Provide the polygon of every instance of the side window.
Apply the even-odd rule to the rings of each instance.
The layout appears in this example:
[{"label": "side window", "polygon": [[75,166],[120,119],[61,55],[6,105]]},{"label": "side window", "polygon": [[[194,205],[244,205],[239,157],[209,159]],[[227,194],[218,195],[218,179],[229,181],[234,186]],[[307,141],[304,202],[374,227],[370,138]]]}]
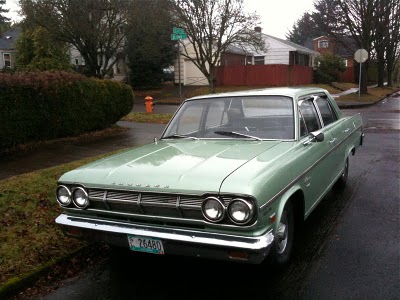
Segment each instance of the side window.
[{"label": "side window", "polygon": [[305,125],[307,130],[307,132],[312,132],[317,130],[321,128],[321,127],[316,109],[311,100],[305,100],[300,102],[299,110],[301,115],[304,120]]},{"label": "side window", "polygon": [[336,121],[338,119],[337,118],[332,108],[327,99],[320,97],[318,97],[315,101],[316,104],[320,112],[324,125],[325,126],[326,126]]},{"label": "side window", "polygon": [[299,111],[300,127],[300,137],[303,137],[308,135],[308,131],[306,126],[305,121],[301,113],[301,111]]}]

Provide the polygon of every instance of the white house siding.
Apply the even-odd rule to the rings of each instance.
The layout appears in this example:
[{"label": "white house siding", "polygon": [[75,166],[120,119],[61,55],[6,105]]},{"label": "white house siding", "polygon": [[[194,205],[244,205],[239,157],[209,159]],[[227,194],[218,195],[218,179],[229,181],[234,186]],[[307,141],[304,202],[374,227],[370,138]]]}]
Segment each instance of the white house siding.
[{"label": "white house siding", "polygon": [[71,46],[70,49],[70,58],[71,64],[79,66],[84,65],[85,65],[85,62],[79,51],[73,46]]},{"label": "white house siding", "polygon": [[[290,65],[290,57],[291,53],[297,52],[299,54],[303,54],[309,56],[309,66],[314,66],[314,62],[315,56],[319,54],[314,51],[305,48],[305,47],[286,41],[281,40],[277,38],[264,34],[263,35],[266,49],[265,52],[255,52],[253,56],[264,56],[264,64],[279,64]],[[254,57],[253,58],[253,65],[254,63]]]},{"label": "white house siding", "polygon": [[184,66],[184,70],[185,74],[184,79],[184,85],[208,85],[208,81],[207,79],[204,75],[192,61],[188,59],[185,59]]},{"label": "white house siding", "polygon": [[[175,77],[175,83],[179,85],[179,66],[180,68],[180,83],[184,85],[197,85],[201,86],[208,85],[208,80],[198,68],[194,64],[190,59],[186,58],[182,55],[180,55],[180,61],[176,58],[174,67],[175,71],[174,73]],[[181,44],[181,54],[186,52],[189,56],[194,58],[195,56],[193,46],[186,40],[180,43],[185,43],[186,49]]]},{"label": "white house siding", "polygon": [[0,50],[0,69],[3,69],[4,65],[3,56],[3,51]]},{"label": "white house siding", "polygon": [[266,37],[265,40],[266,52],[262,53],[258,53],[257,56],[260,56],[264,55],[265,57],[265,64],[282,64],[289,65],[289,52],[291,51],[295,51],[295,49],[291,47],[269,37]]},{"label": "white house siding", "polygon": [[4,69],[5,65],[4,56],[4,54],[10,54],[11,60],[11,68],[14,68],[15,66],[15,51],[13,50],[0,50],[0,69]]}]

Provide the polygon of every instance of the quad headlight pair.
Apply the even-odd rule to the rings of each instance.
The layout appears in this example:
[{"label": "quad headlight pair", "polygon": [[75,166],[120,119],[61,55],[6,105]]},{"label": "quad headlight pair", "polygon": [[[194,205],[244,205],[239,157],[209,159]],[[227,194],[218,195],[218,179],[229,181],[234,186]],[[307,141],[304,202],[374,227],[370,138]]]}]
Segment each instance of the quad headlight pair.
[{"label": "quad headlight pair", "polygon": [[209,197],[204,200],[202,207],[202,212],[204,217],[209,221],[215,223],[219,222],[224,219],[226,213],[230,219],[233,223],[242,225],[246,224],[251,221],[255,213],[255,209],[253,203],[247,200],[240,198],[235,198],[229,203],[228,207],[225,207],[221,200],[215,197]]},{"label": "quad headlight pair", "polygon": [[61,206],[66,207],[70,205],[72,203],[77,207],[82,209],[87,207],[89,204],[89,198],[87,192],[81,187],[76,187],[71,190],[67,187],[63,185],[59,185],[56,191],[56,196],[57,200]]}]

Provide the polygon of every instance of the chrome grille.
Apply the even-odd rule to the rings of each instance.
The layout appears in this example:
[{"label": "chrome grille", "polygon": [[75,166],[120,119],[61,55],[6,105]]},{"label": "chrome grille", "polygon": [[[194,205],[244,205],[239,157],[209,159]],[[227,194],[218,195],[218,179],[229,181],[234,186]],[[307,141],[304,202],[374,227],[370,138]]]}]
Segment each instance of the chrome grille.
[{"label": "chrome grille", "polygon": [[[94,189],[90,188],[88,191],[90,205],[87,210],[99,211],[116,213],[126,215],[143,215],[191,219],[196,220],[203,220],[201,207],[204,197],[202,196],[155,193],[141,193],[133,191],[108,190],[100,189]],[[222,197],[226,207],[232,199],[231,197]]]}]

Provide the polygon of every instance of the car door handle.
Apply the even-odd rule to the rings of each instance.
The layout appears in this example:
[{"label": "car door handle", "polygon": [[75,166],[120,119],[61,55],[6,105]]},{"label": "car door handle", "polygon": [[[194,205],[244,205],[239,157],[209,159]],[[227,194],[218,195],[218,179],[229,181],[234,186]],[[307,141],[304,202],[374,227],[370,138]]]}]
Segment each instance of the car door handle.
[{"label": "car door handle", "polygon": [[330,144],[334,144],[336,140],[336,138],[334,138],[329,141]]},{"label": "car door handle", "polygon": [[346,132],[350,131],[350,128],[346,128],[344,131],[344,133],[348,133]]}]

